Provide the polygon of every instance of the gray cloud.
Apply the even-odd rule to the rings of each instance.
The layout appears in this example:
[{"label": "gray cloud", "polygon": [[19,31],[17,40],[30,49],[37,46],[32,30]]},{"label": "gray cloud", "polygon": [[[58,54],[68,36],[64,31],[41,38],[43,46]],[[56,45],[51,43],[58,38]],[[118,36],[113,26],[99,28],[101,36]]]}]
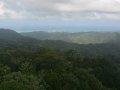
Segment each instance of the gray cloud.
[{"label": "gray cloud", "polygon": [[44,18],[48,18],[55,19],[53,18],[70,19],[104,19],[120,19],[120,0],[18,0],[1,0],[0,3],[0,18],[10,18],[19,19],[32,18],[36,18],[40,19]]}]

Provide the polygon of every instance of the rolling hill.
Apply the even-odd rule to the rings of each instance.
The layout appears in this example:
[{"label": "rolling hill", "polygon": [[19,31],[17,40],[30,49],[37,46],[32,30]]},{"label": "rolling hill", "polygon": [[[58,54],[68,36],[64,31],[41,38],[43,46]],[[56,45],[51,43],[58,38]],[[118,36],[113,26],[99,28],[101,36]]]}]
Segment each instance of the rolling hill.
[{"label": "rolling hill", "polygon": [[0,29],[0,48],[5,47],[22,47],[20,46],[25,47],[27,47],[32,46],[30,47],[37,45],[38,41],[39,40],[34,39],[29,37],[23,36],[22,35],[18,33],[13,30],[7,29]]},{"label": "rolling hill", "polygon": [[17,38],[17,40],[23,38],[23,36],[12,30],[8,29],[0,29],[0,39],[7,40],[15,41]]},{"label": "rolling hill", "polygon": [[[70,50],[76,50],[82,54],[88,56],[92,56],[103,55],[108,56],[106,55],[112,56],[119,57],[120,48],[120,44],[118,43],[112,43],[114,42],[107,43],[91,44],[79,44],[67,42],[60,40],[37,40],[29,37],[23,36],[16,32],[12,30],[10,30],[0,29],[0,35],[3,35],[3,31],[5,36],[1,36],[0,39],[0,48],[10,47],[11,49],[11,47],[24,48],[36,48],[36,49],[40,47],[55,49],[62,50],[62,51],[65,50],[63,51]],[[64,35],[65,37],[65,34],[68,35],[68,33],[64,33]],[[118,33],[114,33],[115,35]],[[63,35],[62,32],[61,34]]]},{"label": "rolling hill", "polygon": [[81,32],[75,33],[59,32],[46,32],[40,31],[37,31],[33,32],[27,32],[21,33],[21,35],[30,37],[40,40],[60,40],[68,42],[76,43],[81,44],[97,44],[106,43],[115,42],[119,42],[120,40],[120,33],[118,32]]},{"label": "rolling hill", "polygon": [[0,29],[0,45],[1,49],[3,47],[33,47],[31,48],[38,47],[43,47],[54,48],[58,48],[62,49],[67,48],[78,47],[79,45],[73,43],[69,43],[64,41],[58,40],[38,40],[30,37],[24,36],[18,33],[13,30],[7,29]]}]

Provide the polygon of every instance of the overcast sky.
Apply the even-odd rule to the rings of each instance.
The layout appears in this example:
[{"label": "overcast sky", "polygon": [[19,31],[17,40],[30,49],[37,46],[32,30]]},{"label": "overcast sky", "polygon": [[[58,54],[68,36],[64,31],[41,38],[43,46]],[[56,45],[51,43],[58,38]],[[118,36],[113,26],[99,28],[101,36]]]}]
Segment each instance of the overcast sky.
[{"label": "overcast sky", "polygon": [[86,26],[86,27],[91,25],[92,26],[109,26],[113,25],[113,27],[119,27],[120,25],[120,0],[0,0],[0,26],[1,28],[5,28],[22,29],[38,29],[41,27],[49,26],[53,27],[60,26],[67,26],[67,27],[72,25],[74,27],[82,26]]}]

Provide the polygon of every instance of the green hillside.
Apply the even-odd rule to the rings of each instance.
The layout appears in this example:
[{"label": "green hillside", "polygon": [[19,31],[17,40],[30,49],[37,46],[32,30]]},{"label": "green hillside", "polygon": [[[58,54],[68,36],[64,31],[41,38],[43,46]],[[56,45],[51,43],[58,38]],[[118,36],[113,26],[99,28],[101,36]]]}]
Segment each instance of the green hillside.
[{"label": "green hillside", "polygon": [[120,33],[118,32],[83,32],[75,33],[59,32],[47,32],[38,31],[34,32],[32,32],[20,33],[24,36],[27,36],[41,40],[61,40],[74,43],[83,44],[88,44],[93,43],[91,44],[102,43],[115,42],[119,42],[120,40]]},{"label": "green hillside", "polygon": [[[0,48],[13,47],[17,48],[21,47],[28,48],[33,48],[35,49],[40,47],[47,48],[55,49],[59,49],[63,51],[65,51],[71,49],[76,50],[82,54],[88,56],[93,56],[97,55],[98,56],[100,55],[105,56],[109,55],[112,56],[119,57],[120,48],[120,44],[119,44],[117,39],[116,38],[117,42],[116,40],[117,43],[113,42],[106,43],[102,44],[104,43],[95,44],[79,44],[67,42],[60,40],[37,40],[30,37],[22,36],[18,33],[11,30],[2,30],[2,28],[0,32],[4,32],[4,34],[5,35],[7,35],[1,38],[0,36]],[[89,33],[75,33],[75,36],[80,35],[81,37],[86,34],[87,37]],[[65,35],[70,35],[70,33],[65,33],[64,32],[64,37]],[[115,35],[110,37],[116,37],[116,34],[118,33],[114,33],[114,34]],[[108,36],[104,36],[106,37],[111,36],[109,34]],[[9,35],[9,37],[6,36]],[[94,37],[93,35],[92,39]],[[0,33],[1,34],[3,34],[3,33]],[[58,34],[60,35],[59,32]],[[63,33],[61,33],[62,34],[63,36]],[[112,32],[111,35],[113,34]],[[85,43],[85,39],[84,42]],[[113,41],[112,39],[111,41]],[[18,37],[20,38],[17,38]]]}]

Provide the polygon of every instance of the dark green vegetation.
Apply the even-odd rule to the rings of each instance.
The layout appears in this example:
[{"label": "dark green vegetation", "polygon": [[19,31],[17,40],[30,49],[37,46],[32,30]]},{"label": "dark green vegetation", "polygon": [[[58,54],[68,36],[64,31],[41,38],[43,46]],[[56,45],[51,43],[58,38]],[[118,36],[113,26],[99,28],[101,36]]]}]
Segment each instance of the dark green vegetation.
[{"label": "dark green vegetation", "polygon": [[21,33],[22,35],[31,37],[41,40],[61,40],[74,43],[83,44],[90,44],[90,43],[94,44],[101,43],[116,42],[119,40],[120,40],[120,33],[118,32],[85,32],[75,33],[59,32],[49,32],[38,31],[34,32],[31,32]]},{"label": "dark green vegetation", "polygon": [[14,47],[19,47],[24,45],[24,47],[28,47],[31,46],[31,47],[36,45],[37,43],[38,45],[38,40],[32,39],[34,38],[26,37],[25,37],[12,30],[6,29],[0,29],[0,48],[5,47],[11,47],[9,46]]},{"label": "dark green vegetation", "polygon": [[[120,44],[118,43],[114,43],[98,44],[92,45],[94,44],[83,45],[68,43],[61,41],[51,41],[47,40],[45,41],[41,41],[26,37],[20,36],[20,38],[12,38],[14,33],[16,33],[17,37],[20,35],[12,30],[12,34],[8,40],[7,36],[0,38],[0,90],[120,90]],[[8,34],[10,33],[5,33],[9,31],[8,29],[4,34]],[[0,32],[3,31],[1,28]]]}]

